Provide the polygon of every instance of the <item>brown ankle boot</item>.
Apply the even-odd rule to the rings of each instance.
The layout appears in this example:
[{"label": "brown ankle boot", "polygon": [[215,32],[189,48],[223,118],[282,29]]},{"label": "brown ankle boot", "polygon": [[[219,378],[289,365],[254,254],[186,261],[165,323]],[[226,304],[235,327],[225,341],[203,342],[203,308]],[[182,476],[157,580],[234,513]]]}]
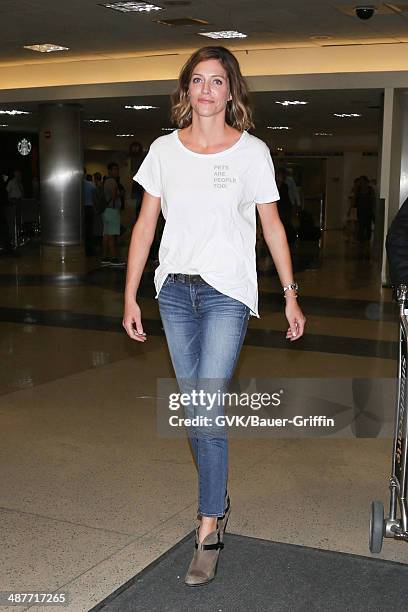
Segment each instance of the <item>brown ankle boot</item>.
[{"label": "brown ankle boot", "polygon": [[185,578],[185,584],[189,586],[198,586],[206,584],[214,578],[216,573],[220,550],[225,546],[220,538],[220,532],[219,528],[207,535],[201,543],[199,541],[199,527],[195,528],[195,550],[194,555]]}]

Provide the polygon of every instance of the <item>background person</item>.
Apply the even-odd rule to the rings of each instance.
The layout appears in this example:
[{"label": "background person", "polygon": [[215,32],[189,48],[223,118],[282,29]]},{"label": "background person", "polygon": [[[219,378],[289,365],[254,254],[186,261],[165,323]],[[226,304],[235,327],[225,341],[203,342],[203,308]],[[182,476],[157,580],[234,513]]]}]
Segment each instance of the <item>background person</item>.
[{"label": "background person", "polygon": [[[268,147],[246,131],[253,127],[247,87],[235,56],[224,47],[210,46],[198,50],[191,56],[180,73],[178,88],[172,99],[172,119],[180,129],[155,140],[134,179],[145,188],[141,212],[133,230],[128,258],[123,325],[130,338],[143,343],[148,339],[143,329],[137,293],[154,235],[161,206],[166,220],[159,252],[159,265],[155,272],[155,283],[161,316],[172,361],[181,392],[228,390],[242,345],[250,316],[259,316],[257,309],[258,298],[255,257],[256,208],[260,216],[265,239],[275,263],[286,297],[285,313],[289,323],[286,337],[292,341],[303,335],[305,319],[297,303],[289,248],[276,205],[279,196],[274,177],[274,170]],[[187,429],[199,473],[199,523],[195,532],[195,551],[184,581],[189,587],[204,584],[213,579],[230,508],[227,487],[228,465],[228,448],[226,432],[222,428],[200,427]],[[194,407],[186,406],[187,416],[207,414],[205,406]],[[223,413],[223,405],[212,407],[212,418]]]},{"label": "background person", "polygon": [[358,238],[358,224],[357,217],[356,198],[356,194],[358,190],[359,186],[359,176],[353,180],[353,184],[348,197],[348,202],[349,204],[344,225],[344,235],[347,242],[356,242]]},{"label": "background person", "polygon": [[5,177],[0,173],[0,237],[1,255],[9,255],[13,253],[11,238],[9,227],[7,211],[7,207],[9,206],[8,195],[4,178]]},{"label": "background person", "polygon": [[89,174],[84,175],[82,188],[83,192],[83,201],[85,225],[85,252],[86,256],[91,256],[95,254],[93,239],[93,230],[94,214],[93,199],[95,187],[92,181],[92,176]]},{"label": "background person", "polygon": [[119,175],[119,167],[117,163],[112,162],[107,165],[108,172],[108,176],[104,182],[104,190],[107,206],[102,214],[103,222],[103,255],[101,264],[109,266],[125,266],[125,262],[119,260],[116,239],[120,234],[120,221],[121,199],[117,179]]},{"label": "background person", "polygon": [[285,181],[288,186],[288,194],[293,208],[298,214],[301,209],[301,201],[298,188],[293,175],[293,170],[290,166],[285,169]]},{"label": "background person", "polygon": [[94,184],[95,188],[93,194],[93,208],[94,212],[93,219],[93,226],[92,230],[94,243],[98,245],[98,249],[102,248],[103,232],[103,211],[106,205],[104,190],[104,186],[102,180],[101,172],[95,172],[93,176]]},{"label": "background person", "polygon": [[357,211],[358,233],[358,237],[361,247],[361,255],[365,258],[369,258],[369,249],[372,233],[372,225],[374,220],[375,194],[368,178],[364,175],[358,178],[355,194],[355,204]]},{"label": "background person", "polygon": [[8,204],[5,210],[6,210],[9,234],[12,238],[12,244],[14,249],[18,249],[21,229],[22,200],[24,196],[24,190],[22,180],[22,173],[20,169],[15,169],[13,173],[13,177],[9,180],[6,186],[8,197]]}]

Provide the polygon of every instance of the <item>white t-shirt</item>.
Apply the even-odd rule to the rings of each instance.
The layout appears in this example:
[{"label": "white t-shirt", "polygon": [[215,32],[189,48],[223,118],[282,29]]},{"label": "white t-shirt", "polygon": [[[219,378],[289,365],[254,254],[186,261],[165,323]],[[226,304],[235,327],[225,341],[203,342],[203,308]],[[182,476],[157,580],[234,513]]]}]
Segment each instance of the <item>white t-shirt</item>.
[{"label": "white t-shirt", "polygon": [[252,316],[258,317],[258,293],[255,246],[256,240],[256,203],[273,203],[279,199],[279,193],[276,185],[274,167],[268,147],[263,141],[245,131],[234,145],[220,153],[204,154],[194,152],[183,145],[178,135],[178,129],[169,134],[158,138],[151,144],[149,152],[134,178],[149,194],[161,198],[161,208],[166,221],[159,250],[159,265],[155,271],[156,300],[168,273],[199,274],[209,284],[220,292],[249,306]]}]

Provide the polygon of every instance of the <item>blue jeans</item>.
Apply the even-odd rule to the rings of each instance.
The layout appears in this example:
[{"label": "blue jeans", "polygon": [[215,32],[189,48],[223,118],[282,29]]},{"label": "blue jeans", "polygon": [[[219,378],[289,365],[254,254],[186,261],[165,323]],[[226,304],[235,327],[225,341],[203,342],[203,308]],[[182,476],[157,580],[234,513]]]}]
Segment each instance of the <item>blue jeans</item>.
[{"label": "blue jeans", "polygon": [[[172,361],[179,387],[182,393],[189,393],[194,389],[198,392],[211,393],[226,392],[237,362],[246,332],[250,313],[249,307],[235,299],[221,293],[207,283],[199,275],[168,274],[158,296],[159,309]],[[199,475],[199,500],[198,513],[203,516],[223,516],[225,508],[225,497],[227,490],[228,468],[228,442],[225,427],[189,426],[187,429]],[[224,414],[223,403],[216,401],[209,411],[207,405],[202,404],[198,406],[193,402],[185,407],[185,417],[190,417],[208,415],[213,418]]]}]

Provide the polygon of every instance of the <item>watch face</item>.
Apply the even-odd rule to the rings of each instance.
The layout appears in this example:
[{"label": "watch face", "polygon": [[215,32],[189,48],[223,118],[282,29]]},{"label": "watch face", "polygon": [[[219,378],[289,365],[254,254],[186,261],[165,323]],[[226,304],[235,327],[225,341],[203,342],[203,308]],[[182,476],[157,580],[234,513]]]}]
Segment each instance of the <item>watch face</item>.
[{"label": "watch face", "polygon": [[408,288],[406,285],[402,284],[396,288],[396,293],[397,299],[404,300],[405,300],[408,292]]}]

